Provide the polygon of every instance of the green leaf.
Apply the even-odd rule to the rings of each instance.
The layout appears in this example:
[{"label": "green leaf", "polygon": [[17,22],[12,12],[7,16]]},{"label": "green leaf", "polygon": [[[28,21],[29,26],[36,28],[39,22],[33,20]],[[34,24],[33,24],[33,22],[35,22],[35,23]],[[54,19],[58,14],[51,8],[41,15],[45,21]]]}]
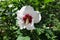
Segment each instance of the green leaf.
[{"label": "green leaf", "polygon": [[47,3],[55,1],[56,0],[44,0],[44,3]]},{"label": "green leaf", "polygon": [[37,27],[37,31],[36,29],[38,35],[42,34],[43,32],[44,34],[44,29],[38,28]]},{"label": "green leaf", "polygon": [[27,37],[19,36],[18,36],[17,40],[30,40],[30,37],[26,36]]}]

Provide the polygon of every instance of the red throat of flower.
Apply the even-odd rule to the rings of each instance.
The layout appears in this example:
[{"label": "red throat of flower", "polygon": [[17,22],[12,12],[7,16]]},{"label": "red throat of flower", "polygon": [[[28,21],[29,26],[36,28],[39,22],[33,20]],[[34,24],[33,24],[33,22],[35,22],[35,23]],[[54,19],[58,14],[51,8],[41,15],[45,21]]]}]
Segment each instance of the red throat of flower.
[{"label": "red throat of flower", "polygon": [[29,24],[30,23],[32,22],[32,16],[28,14],[26,14],[23,18],[25,24],[27,20]]}]

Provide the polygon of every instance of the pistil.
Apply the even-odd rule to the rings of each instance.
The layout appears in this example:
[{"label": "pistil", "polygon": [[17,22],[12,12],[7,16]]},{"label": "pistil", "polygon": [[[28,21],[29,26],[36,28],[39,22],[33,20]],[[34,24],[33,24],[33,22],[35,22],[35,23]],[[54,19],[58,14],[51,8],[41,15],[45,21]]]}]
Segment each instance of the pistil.
[{"label": "pistil", "polygon": [[32,22],[32,16],[28,14],[26,14],[23,18],[25,24],[28,24]]},{"label": "pistil", "polygon": [[27,17],[26,21],[25,25],[26,23],[26,25],[29,24],[29,19]]}]

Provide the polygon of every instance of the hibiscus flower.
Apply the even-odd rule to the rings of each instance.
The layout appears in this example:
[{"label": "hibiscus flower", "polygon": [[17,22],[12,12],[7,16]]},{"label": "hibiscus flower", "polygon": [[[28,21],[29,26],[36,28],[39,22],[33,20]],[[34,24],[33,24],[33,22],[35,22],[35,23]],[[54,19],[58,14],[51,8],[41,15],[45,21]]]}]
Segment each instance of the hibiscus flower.
[{"label": "hibiscus flower", "polygon": [[41,18],[41,15],[39,11],[34,11],[33,7],[29,6],[24,6],[19,10],[17,12],[17,19],[18,27],[19,25],[20,29],[24,29],[31,30],[35,29],[34,24],[35,23],[36,23],[40,22]]}]

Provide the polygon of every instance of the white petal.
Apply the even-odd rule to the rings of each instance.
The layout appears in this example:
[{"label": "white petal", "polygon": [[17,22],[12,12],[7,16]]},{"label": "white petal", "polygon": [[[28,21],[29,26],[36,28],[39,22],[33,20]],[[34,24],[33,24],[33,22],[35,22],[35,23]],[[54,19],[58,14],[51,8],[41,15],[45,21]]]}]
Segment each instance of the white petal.
[{"label": "white petal", "polygon": [[34,10],[31,6],[24,6],[19,10],[19,14],[20,13],[24,15],[27,14],[32,14]]},{"label": "white petal", "polygon": [[17,17],[22,17],[24,15],[22,14],[21,13],[18,9],[17,13]]},{"label": "white petal", "polygon": [[18,27],[19,25],[20,29],[25,29],[23,21],[21,23],[21,20],[18,21]]},{"label": "white petal", "polygon": [[31,24],[26,25],[25,27],[27,30],[31,30],[35,29],[34,24],[34,19]]},{"label": "white petal", "polygon": [[35,29],[34,25],[29,25],[25,28],[28,30],[32,30]]},{"label": "white petal", "polygon": [[34,11],[33,7],[29,6],[23,6],[21,9],[21,11],[26,11],[31,10],[29,11]]},{"label": "white petal", "polygon": [[38,23],[41,19],[41,15],[40,12],[36,11],[34,11],[34,13],[32,15],[34,19],[34,23]]},{"label": "white petal", "polygon": [[24,22],[22,18],[17,17],[17,23],[20,28],[20,29],[24,29],[25,27],[24,26]]}]

